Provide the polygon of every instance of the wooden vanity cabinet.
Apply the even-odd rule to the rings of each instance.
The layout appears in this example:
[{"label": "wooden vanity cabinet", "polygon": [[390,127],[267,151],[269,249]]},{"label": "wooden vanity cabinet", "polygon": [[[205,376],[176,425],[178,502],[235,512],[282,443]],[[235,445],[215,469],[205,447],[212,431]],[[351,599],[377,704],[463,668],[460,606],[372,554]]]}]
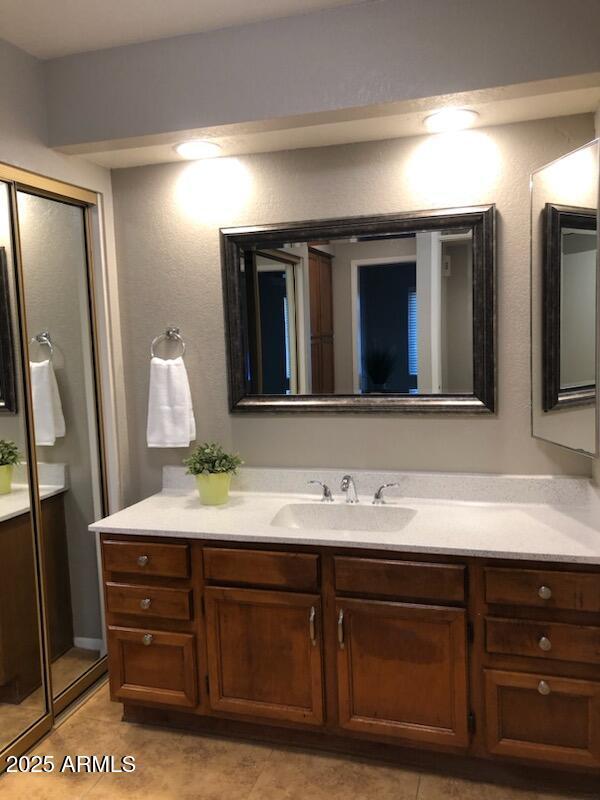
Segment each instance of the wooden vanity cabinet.
[{"label": "wooden vanity cabinet", "polygon": [[124,703],[126,720],[171,724],[211,732],[260,737],[369,754],[409,747],[508,763],[600,773],[600,567],[583,567],[411,554],[393,559],[390,554],[305,546],[284,547],[103,535],[111,697]]},{"label": "wooden vanity cabinet", "polygon": [[320,596],[316,595],[242,589],[208,587],[205,591],[207,649],[210,705],[212,709],[238,715],[283,720],[304,724],[319,725],[323,722],[323,697]]},{"label": "wooden vanity cabinet", "polygon": [[[42,684],[42,675],[38,607],[35,572],[34,548],[30,512],[0,522],[0,703],[19,704]],[[46,602],[49,630],[50,658],[52,663],[73,646],[73,628],[65,518],[63,494],[59,494],[41,500],[42,524],[42,543],[45,567],[46,589]]]},{"label": "wooden vanity cabinet", "polygon": [[468,721],[466,638],[466,612],[462,609],[349,599],[338,599],[336,606],[338,641],[338,686],[339,720],[341,727],[353,731],[390,736],[412,741],[466,747],[469,739]]}]

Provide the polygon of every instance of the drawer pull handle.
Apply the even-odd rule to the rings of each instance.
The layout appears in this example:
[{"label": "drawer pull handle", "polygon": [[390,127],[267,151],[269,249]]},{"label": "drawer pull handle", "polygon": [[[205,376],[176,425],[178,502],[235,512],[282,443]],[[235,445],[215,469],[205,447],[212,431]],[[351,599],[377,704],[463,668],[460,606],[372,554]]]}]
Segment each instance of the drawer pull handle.
[{"label": "drawer pull handle", "polygon": [[148,633],[144,635],[142,641],[144,646],[149,646],[152,644],[153,640],[153,635]]},{"label": "drawer pull handle", "polygon": [[150,608],[151,604],[151,598],[145,598],[141,600],[140,601],[140,608],[143,610],[147,610]]},{"label": "drawer pull handle", "polygon": [[551,588],[545,585],[541,585],[538,590],[538,595],[541,599],[545,600],[549,600],[552,596],[552,592]]},{"label": "drawer pull handle", "polygon": [[552,646],[551,642],[549,638],[545,636],[542,636],[539,640],[538,644],[540,649],[546,652],[551,650]]},{"label": "drawer pull handle", "polygon": [[546,696],[550,694],[551,693],[551,689],[549,685],[546,681],[540,679],[537,689],[540,694]]},{"label": "drawer pull handle", "polygon": [[141,567],[143,567],[147,565],[149,561],[149,557],[146,555],[140,555],[137,559],[137,564]]},{"label": "drawer pull handle", "polygon": [[316,610],[313,605],[310,610],[309,617],[309,633],[312,647],[317,645],[316,637],[316,627],[315,623],[316,617]]},{"label": "drawer pull handle", "polygon": [[338,642],[340,649],[344,649],[345,645],[344,640],[344,624],[343,626],[344,618],[344,613],[342,608],[339,611],[337,622],[337,630]]}]

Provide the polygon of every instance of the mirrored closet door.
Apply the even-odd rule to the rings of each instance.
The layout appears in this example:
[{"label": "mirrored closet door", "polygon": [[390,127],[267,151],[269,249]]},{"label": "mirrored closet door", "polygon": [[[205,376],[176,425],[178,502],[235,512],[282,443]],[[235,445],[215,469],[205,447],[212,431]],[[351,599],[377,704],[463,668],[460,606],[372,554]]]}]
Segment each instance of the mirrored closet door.
[{"label": "mirrored closet door", "polygon": [[[29,469],[27,426],[27,409],[24,386],[18,355],[21,350],[13,237],[10,210],[10,186],[0,181],[0,752],[12,746],[16,740],[49,717],[46,689],[41,626],[41,595],[38,573],[34,519],[34,507]],[[42,515],[47,510],[42,505]]]},{"label": "mirrored closet door", "polygon": [[88,533],[88,525],[107,513],[104,465],[91,263],[92,241],[91,212],[96,202],[96,194],[0,164],[0,210],[0,529],[0,769],[8,753],[22,753],[53,724],[53,718],[107,671],[96,537]]},{"label": "mirrored closet door", "polygon": [[37,472],[41,498],[48,511],[43,517],[41,534],[48,553],[46,564],[46,594],[53,696],[58,697],[104,655],[96,541],[87,531],[88,525],[102,515],[101,473],[96,415],[96,399],[91,330],[84,207],[18,190],[17,199],[30,370]]}]

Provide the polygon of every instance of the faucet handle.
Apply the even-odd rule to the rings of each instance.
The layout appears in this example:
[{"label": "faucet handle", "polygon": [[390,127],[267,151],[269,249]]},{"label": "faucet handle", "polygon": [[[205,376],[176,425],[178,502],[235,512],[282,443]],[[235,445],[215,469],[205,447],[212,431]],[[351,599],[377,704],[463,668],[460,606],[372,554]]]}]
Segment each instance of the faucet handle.
[{"label": "faucet handle", "polygon": [[392,482],[390,483],[386,483],[380,486],[375,493],[373,499],[372,504],[377,505],[381,505],[385,504],[384,493],[385,489],[393,487],[397,487],[400,485],[396,482]]},{"label": "faucet handle", "polygon": [[321,502],[333,502],[334,500],[332,493],[328,485],[318,480],[310,480],[306,483],[310,484],[314,484],[318,485],[322,487],[322,493]]}]

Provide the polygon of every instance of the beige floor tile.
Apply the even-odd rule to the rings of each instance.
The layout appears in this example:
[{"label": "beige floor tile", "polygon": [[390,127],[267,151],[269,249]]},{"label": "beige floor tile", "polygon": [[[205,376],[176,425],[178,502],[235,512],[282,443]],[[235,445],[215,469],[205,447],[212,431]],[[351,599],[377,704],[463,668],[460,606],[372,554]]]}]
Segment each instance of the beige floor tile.
[{"label": "beige floor tile", "polygon": [[384,765],[371,764],[352,758],[287,750],[274,751],[272,758],[258,779],[248,800],[415,800],[420,776],[414,772]]},{"label": "beige floor tile", "polygon": [[122,721],[123,707],[121,703],[117,703],[110,700],[108,683],[105,683],[101,688],[92,695],[89,698],[81,707],[77,713],[82,716],[86,716],[108,723],[119,723]]},{"label": "beige floor tile", "polygon": [[[421,779],[418,796],[418,800],[574,800],[583,796],[580,794],[561,794],[549,792],[516,789],[505,786],[463,780],[440,776],[424,774]],[[600,791],[596,797],[600,798]]]},{"label": "beige floor tile", "polygon": [[137,768],[135,773],[118,775],[104,775],[87,796],[92,800],[145,799],[168,800],[245,800],[268,761],[271,751],[265,746],[200,736],[171,732],[169,741],[160,740],[158,749],[147,737],[148,729],[139,727],[139,742],[135,734],[124,737],[130,741],[130,752],[136,756]]}]

